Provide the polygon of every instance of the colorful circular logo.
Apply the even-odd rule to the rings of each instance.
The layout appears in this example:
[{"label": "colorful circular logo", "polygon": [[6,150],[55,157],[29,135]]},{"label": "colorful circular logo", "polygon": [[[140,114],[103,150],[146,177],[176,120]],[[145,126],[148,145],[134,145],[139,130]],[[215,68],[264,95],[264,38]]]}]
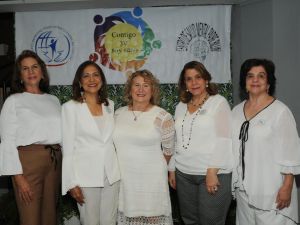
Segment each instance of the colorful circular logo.
[{"label": "colorful circular logo", "polygon": [[154,33],[147,23],[141,18],[143,12],[141,8],[137,7],[130,11],[124,11],[118,12],[109,16],[104,19],[101,15],[94,16],[94,21],[96,25],[94,32],[94,40],[95,52],[89,55],[90,60],[101,63],[102,65],[114,70],[124,72],[129,74],[137,70],[143,66],[153,50],[161,48],[161,41],[155,39]]}]

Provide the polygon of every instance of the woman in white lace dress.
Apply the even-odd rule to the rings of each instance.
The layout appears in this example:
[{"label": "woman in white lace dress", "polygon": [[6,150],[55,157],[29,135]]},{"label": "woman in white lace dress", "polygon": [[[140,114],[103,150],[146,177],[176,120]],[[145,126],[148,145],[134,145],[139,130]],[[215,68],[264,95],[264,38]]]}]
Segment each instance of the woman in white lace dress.
[{"label": "woman in white lace dress", "polygon": [[125,89],[125,95],[128,105],[117,110],[115,114],[115,122],[114,141],[117,151],[121,173],[121,182],[119,200],[119,207],[118,224],[135,225],[144,225],[148,224],[167,225],[172,224],[171,209],[168,182],[168,172],[167,165],[170,158],[173,153],[174,141],[174,124],[172,116],[163,109],[157,106],[159,98],[159,93],[158,80],[154,77],[150,71],[144,70],[133,73],[128,79]]}]

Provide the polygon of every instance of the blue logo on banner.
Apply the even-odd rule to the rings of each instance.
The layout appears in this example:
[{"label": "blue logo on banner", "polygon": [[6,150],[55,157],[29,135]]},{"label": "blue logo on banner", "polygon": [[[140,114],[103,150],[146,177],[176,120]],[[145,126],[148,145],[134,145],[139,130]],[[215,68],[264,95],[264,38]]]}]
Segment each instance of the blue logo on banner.
[{"label": "blue logo on banner", "polygon": [[48,66],[60,66],[65,64],[71,59],[73,52],[73,41],[71,35],[64,29],[58,26],[50,26],[42,29],[36,33],[32,41],[32,50],[36,52],[44,61]]}]

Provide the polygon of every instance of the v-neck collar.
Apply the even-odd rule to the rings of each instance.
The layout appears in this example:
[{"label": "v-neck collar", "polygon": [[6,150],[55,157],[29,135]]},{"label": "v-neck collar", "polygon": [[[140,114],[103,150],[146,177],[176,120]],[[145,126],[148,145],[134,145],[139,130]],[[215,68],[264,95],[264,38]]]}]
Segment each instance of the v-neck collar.
[{"label": "v-neck collar", "polygon": [[263,111],[266,109],[275,102],[276,98],[274,98],[270,103],[260,110],[253,116],[251,118],[247,119],[245,111],[245,105],[247,101],[245,101],[243,107],[243,111],[244,117],[246,121],[251,121],[253,119]]}]

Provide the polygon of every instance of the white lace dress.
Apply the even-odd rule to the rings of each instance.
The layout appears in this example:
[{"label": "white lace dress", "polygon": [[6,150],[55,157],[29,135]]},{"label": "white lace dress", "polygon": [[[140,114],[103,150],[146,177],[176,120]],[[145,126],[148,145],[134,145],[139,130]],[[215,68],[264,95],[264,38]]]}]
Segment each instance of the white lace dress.
[{"label": "white lace dress", "polygon": [[169,197],[168,174],[167,164],[164,155],[172,155],[174,150],[174,124],[172,116],[163,109],[157,106],[153,106],[148,112],[131,112],[127,106],[117,110],[115,114],[115,126],[114,139],[119,161],[121,173],[121,180],[119,200],[118,224],[133,225],[168,225],[172,224],[170,196]]}]

